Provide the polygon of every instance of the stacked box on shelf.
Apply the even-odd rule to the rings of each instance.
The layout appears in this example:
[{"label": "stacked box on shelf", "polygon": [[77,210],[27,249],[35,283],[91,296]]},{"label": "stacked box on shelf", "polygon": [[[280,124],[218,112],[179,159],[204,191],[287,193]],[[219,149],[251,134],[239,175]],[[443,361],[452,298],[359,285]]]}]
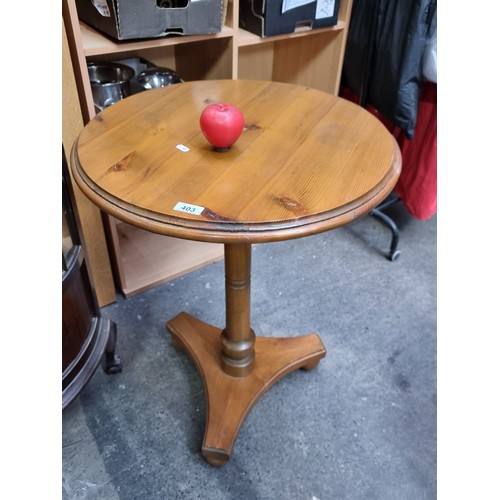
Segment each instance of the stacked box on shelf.
[{"label": "stacked box on shelf", "polygon": [[222,28],[224,8],[224,0],[75,0],[80,21],[118,40],[124,40],[162,37],[168,35],[191,35],[212,34],[220,32]]},{"label": "stacked box on shelf", "polygon": [[316,28],[335,26],[338,20],[339,0],[240,0],[239,7],[239,24],[240,28],[263,37],[309,30]]}]

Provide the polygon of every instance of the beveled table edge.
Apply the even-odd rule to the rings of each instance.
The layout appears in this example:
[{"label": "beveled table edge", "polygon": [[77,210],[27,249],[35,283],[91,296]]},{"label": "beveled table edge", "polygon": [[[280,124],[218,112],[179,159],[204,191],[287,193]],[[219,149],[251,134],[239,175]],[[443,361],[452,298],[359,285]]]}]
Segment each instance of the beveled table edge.
[{"label": "beveled table edge", "polygon": [[71,166],[75,181],[84,194],[102,210],[115,218],[148,231],[182,239],[216,243],[239,243],[243,242],[258,243],[287,240],[306,236],[330,230],[353,221],[373,209],[389,195],[398,180],[401,169],[401,152],[395,139],[391,135],[394,145],[394,157],[388,172],[376,186],[362,196],[342,206],[328,211],[283,222],[278,221],[258,223],[242,223],[212,220],[208,221],[173,217],[146,210],[124,202],[104,190],[88,177],[81,166],[77,155],[78,137],[73,146]]}]

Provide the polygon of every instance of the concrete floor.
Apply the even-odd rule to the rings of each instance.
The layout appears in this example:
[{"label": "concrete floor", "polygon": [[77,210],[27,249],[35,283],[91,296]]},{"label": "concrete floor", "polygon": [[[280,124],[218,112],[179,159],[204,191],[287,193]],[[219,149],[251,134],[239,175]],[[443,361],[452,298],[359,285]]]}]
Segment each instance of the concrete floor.
[{"label": "concrete floor", "polygon": [[328,352],[315,371],[295,371],[278,382],[260,399],[243,424],[229,462],[219,469],[208,464],[200,454],[205,418],[203,383],[186,353],[174,348],[164,326],[167,320],[183,310],[219,327],[225,326],[223,262],[219,262],[131,298],[119,300],[101,311],[118,325],[118,351],[123,363],[123,373],[108,376],[99,368],[81,394],[63,413],[62,487],[64,499],[133,500],[181,499],[234,500],[280,499],[287,500],[430,500],[436,497],[436,217],[423,221],[414,220],[400,203],[390,210],[400,227],[400,258],[392,263],[379,253],[389,248],[389,231],[369,216],[340,229],[302,239],[254,246],[252,266],[252,326],[258,336],[292,336],[318,332]]}]

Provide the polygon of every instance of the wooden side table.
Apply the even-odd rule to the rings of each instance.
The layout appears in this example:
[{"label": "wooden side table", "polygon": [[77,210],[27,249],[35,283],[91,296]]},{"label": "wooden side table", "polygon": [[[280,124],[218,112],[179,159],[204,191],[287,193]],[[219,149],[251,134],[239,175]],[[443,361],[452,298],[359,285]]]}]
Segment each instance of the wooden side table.
[{"label": "wooden side table", "polygon": [[[401,156],[397,144],[381,123],[364,109],[343,99],[309,88],[276,82],[225,80],[184,83],[132,96],[98,114],[83,130],[73,148],[71,163],[75,180],[86,195],[103,210],[117,218],[146,230],[179,238],[224,244],[226,285],[226,326],[219,329],[183,312],[166,323],[175,344],[186,349],[195,362],[203,379],[207,404],[206,429],[201,451],[209,463],[220,466],[228,460],[240,428],[250,409],[274,382],[297,368],[313,369],[327,353],[317,334],[286,338],[256,337],[250,325],[251,244],[303,237],[339,227],[367,213],[391,192],[401,170]],[[214,152],[203,136],[198,125],[200,113],[211,102],[227,102],[237,105],[245,115],[245,130],[237,143],[227,153]]]}]

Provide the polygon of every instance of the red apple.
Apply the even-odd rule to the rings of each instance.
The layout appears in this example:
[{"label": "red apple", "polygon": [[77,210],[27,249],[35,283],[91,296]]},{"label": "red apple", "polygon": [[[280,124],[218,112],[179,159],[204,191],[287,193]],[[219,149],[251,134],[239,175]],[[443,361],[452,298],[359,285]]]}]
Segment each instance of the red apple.
[{"label": "red apple", "polygon": [[212,145],[216,151],[226,151],[239,139],[244,127],[244,118],[243,114],[239,108],[231,104],[225,103],[212,103],[207,106],[200,115],[200,127],[205,137]]}]

